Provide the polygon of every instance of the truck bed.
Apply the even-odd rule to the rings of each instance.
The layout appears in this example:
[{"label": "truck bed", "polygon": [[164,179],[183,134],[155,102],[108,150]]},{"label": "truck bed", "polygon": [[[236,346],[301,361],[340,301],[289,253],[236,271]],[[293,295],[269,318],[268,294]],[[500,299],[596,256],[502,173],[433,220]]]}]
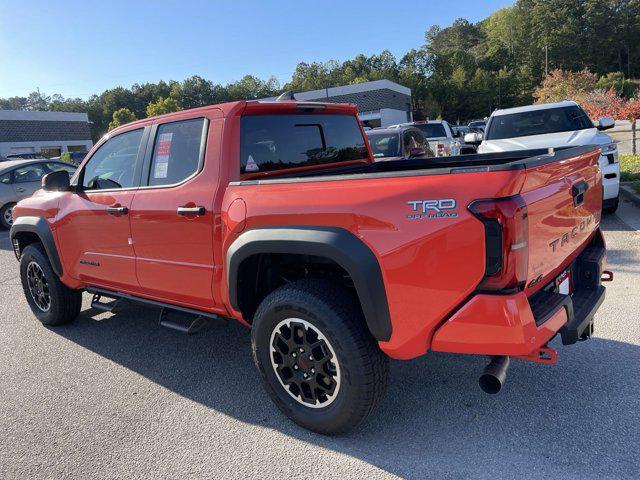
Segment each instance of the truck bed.
[{"label": "truck bed", "polygon": [[319,181],[323,179],[329,180],[346,179],[356,179],[363,174],[367,177],[378,176],[382,177],[395,176],[428,175],[499,171],[525,169],[563,160],[586,153],[598,148],[597,146],[559,147],[551,153],[546,149],[539,149],[483,154],[464,155],[445,157],[421,158],[369,163],[302,172],[277,174],[275,171],[269,178],[257,180],[245,180],[234,184],[254,184],[291,182],[308,180]]}]

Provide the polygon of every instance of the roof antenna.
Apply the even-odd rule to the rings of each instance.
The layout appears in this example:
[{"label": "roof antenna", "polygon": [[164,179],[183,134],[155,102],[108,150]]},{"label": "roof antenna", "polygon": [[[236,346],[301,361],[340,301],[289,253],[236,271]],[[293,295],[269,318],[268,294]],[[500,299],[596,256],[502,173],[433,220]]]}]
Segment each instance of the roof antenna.
[{"label": "roof antenna", "polygon": [[276,100],[277,101],[283,101],[292,100],[296,100],[293,92],[291,91],[287,91],[278,96]]}]

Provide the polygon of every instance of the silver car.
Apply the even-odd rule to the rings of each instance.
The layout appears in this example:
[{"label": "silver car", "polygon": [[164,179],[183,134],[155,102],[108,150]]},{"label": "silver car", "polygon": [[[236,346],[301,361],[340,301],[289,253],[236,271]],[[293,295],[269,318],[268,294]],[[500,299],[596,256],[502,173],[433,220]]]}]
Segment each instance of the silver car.
[{"label": "silver car", "polygon": [[62,162],[50,160],[9,160],[0,162],[0,226],[7,229],[11,227],[13,221],[12,216],[13,208],[17,202],[32,195],[37,190],[41,187],[41,180],[43,176],[54,171],[65,170],[72,174],[75,172],[76,167],[72,165]]}]

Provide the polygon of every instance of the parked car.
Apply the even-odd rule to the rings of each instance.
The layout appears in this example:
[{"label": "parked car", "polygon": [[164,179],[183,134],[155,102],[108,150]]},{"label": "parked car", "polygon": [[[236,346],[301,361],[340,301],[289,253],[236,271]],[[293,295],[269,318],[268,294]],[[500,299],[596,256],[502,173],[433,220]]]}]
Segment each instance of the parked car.
[{"label": "parked car", "polygon": [[456,125],[451,127],[454,137],[459,137],[463,136],[471,131],[469,127],[465,125]]},{"label": "parked car", "polygon": [[43,190],[17,204],[10,234],[26,299],[37,319],[53,327],[75,320],[80,311],[83,290],[93,294],[92,307],[107,311],[133,300],[161,307],[159,325],[194,333],[208,319],[232,318],[251,328],[252,355],[267,392],[281,411],[302,426],[327,435],[345,432],[365,419],[382,399],[388,375],[388,358],[410,359],[432,351],[493,356],[489,368],[479,379],[483,390],[496,394],[503,384],[510,357],[553,364],[557,354],[547,343],[559,333],[565,345],[591,336],[594,314],[604,298],[605,243],[600,229],[601,181],[597,164],[600,150],[594,147],[569,148],[551,155],[539,150],[460,157],[375,162],[353,105],[286,101],[242,101],[178,112],[133,122],[116,129],[97,143],[71,181],[66,170],[44,176]]},{"label": "parked car", "polygon": [[[73,164],[77,166],[81,164],[88,152],[84,151],[75,151],[73,152],[68,152],[68,154]],[[56,157],[52,157],[51,159],[53,160],[62,161],[60,156]]]},{"label": "parked car", "polygon": [[473,154],[477,153],[477,146],[472,144],[467,144],[464,140],[465,135],[473,131],[467,126],[462,125],[452,126],[453,137],[458,141],[459,147],[460,155]]},{"label": "parked car", "polygon": [[427,121],[418,121],[389,126],[389,128],[396,128],[408,126],[412,126],[420,129],[428,140],[431,148],[435,153],[436,157],[456,155],[460,155],[459,143],[454,139],[452,130],[448,123],[443,120],[429,120]]},{"label": "parked car", "polygon": [[488,121],[484,120],[471,120],[468,125],[469,129],[477,132],[478,131],[484,131],[486,127]]},{"label": "parked car", "polygon": [[10,154],[6,156],[7,159],[14,160],[20,160],[40,159],[44,159],[48,158],[46,157],[40,153],[17,153],[15,154]]},{"label": "parked car", "polygon": [[0,226],[6,229],[10,228],[13,222],[12,217],[13,209],[16,203],[22,199],[30,196],[41,187],[41,178],[48,173],[61,170],[66,172],[73,173],[76,169],[67,164],[50,160],[9,160],[0,164]]},{"label": "parked car", "polygon": [[537,148],[554,148],[581,145],[598,145],[602,149],[599,161],[603,176],[603,209],[605,213],[612,213],[617,210],[619,202],[620,169],[617,146],[613,139],[602,131],[613,127],[615,123],[611,117],[602,118],[596,126],[580,106],[574,101],[563,101],[565,102],[541,104],[495,111],[490,117],[484,136],[471,134],[466,136],[465,140],[479,143],[478,153],[488,153]]},{"label": "parked car", "polygon": [[404,158],[426,158],[435,156],[422,132],[418,129],[414,127],[398,127],[400,128],[380,129],[373,129],[365,131],[375,161],[381,161],[396,160]]}]

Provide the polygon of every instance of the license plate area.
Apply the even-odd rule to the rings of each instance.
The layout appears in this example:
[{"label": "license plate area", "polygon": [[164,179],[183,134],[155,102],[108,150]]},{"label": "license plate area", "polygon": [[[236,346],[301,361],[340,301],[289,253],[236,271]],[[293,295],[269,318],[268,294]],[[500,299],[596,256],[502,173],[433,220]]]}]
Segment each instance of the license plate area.
[{"label": "license plate area", "polygon": [[558,276],[555,280],[555,292],[565,295],[569,295],[573,293],[573,289],[572,284],[571,272],[568,268]]}]

